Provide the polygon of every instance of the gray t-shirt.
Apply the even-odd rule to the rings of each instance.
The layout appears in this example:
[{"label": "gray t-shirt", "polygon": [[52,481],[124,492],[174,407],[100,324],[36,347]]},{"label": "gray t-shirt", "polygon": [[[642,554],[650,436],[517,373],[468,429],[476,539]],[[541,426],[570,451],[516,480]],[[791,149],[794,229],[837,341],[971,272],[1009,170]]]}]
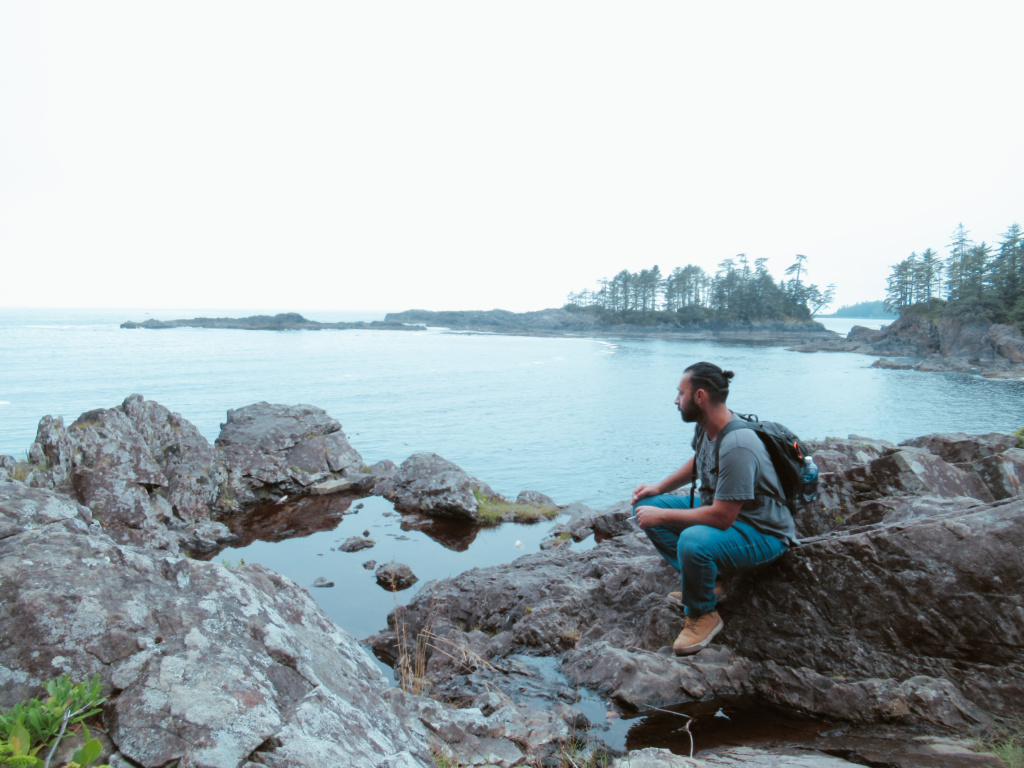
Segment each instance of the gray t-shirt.
[{"label": "gray t-shirt", "polygon": [[[779,480],[766,448],[755,432],[751,429],[739,428],[731,431],[722,438],[717,473],[714,464],[715,441],[709,441],[702,431],[695,437],[694,448],[697,452],[697,470],[700,483],[700,497],[702,504],[711,504],[716,497],[725,500],[743,501],[738,518],[764,533],[776,536],[790,544],[798,544],[793,517],[785,503]],[[734,413],[730,421],[741,420]]]}]

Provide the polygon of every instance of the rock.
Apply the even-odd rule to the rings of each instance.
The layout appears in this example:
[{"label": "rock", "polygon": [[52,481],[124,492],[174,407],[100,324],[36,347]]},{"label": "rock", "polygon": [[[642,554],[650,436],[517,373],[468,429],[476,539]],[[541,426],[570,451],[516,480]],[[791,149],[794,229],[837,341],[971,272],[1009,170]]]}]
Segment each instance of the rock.
[{"label": "rock", "polygon": [[250,761],[270,766],[383,765],[405,754],[405,766],[431,767],[427,742],[408,729],[384,697],[389,685],[355,639],[335,627],[301,587],[255,564],[232,569],[117,543],[85,522],[79,510],[70,518],[52,511],[69,503],[51,492],[33,489],[16,497],[8,494],[0,511],[4,524],[35,525],[0,540],[0,660],[0,705],[4,708],[39,693],[39,684],[66,671],[77,679],[98,673],[110,700],[104,710],[104,727],[122,757],[146,768],[178,763],[199,766],[238,766]]},{"label": "rock", "polygon": [[334,582],[329,580],[324,577],[317,577],[314,581],[313,586],[320,588],[328,588],[334,586]]},{"label": "rock", "polygon": [[33,455],[45,459],[45,470],[32,479],[35,485],[64,490],[90,509],[107,531],[119,541],[159,547],[174,553],[180,545],[210,549],[232,539],[226,527],[210,520],[210,509],[216,504],[226,475],[216,460],[215,451],[192,424],[158,404],[133,394],[117,408],[93,410],[84,414],[66,429],[61,420],[45,416],[40,422]]},{"label": "rock", "polygon": [[373,560],[368,560],[362,564],[362,567],[367,570],[373,570],[377,563]]},{"label": "rock", "polygon": [[954,433],[950,434],[931,434],[904,441],[899,445],[921,448],[937,456],[947,463],[954,464],[976,461],[991,456],[1003,453],[1016,446],[1017,439],[1015,435],[993,433],[982,435],[970,435],[963,433]]},{"label": "rock", "polygon": [[353,489],[353,480],[349,479],[335,479],[312,485],[309,489],[311,493],[319,495],[326,495],[348,491]]},{"label": "rock", "polygon": [[[721,637],[747,659],[784,660],[788,672],[771,671],[776,699],[806,702],[815,686],[840,689],[832,694],[815,696],[811,710],[853,720],[859,711],[902,721],[923,720],[956,728],[984,718],[978,711],[1003,712],[1024,693],[1024,672],[1013,671],[1024,647],[1024,564],[1018,554],[1024,543],[1024,497],[963,511],[867,527],[842,536],[834,534],[809,541],[760,572],[742,580],[742,600],[723,608],[726,628]],[[855,691],[869,680],[888,680],[894,704],[879,706]],[[938,699],[925,692],[934,685],[946,686]],[[781,692],[790,687],[801,691],[790,698]]]},{"label": "rock", "polygon": [[479,505],[474,491],[488,497],[498,497],[489,487],[471,477],[455,464],[433,453],[419,453],[411,456],[402,463],[396,473],[385,482],[382,492],[401,512],[416,512],[430,516],[447,517],[475,522],[480,522]]},{"label": "rock", "polygon": [[377,583],[381,586],[391,591],[400,591],[408,588],[419,580],[408,565],[400,563],[387,563],[378,567],[375,572]]},{"label": "rock", "polygon": [[64,521],[76,521],[79,525],[80,530],[88,530],[88,526],[93,523],[92,513],[88,508],[67,497],[42,489],[29,487],[19,482],[0,482],[0,518],[2,522],[0,529],[0,539],[26,530]]},{"label": "rock", "polygon": [[366,548],[371,548],[376,544],[373,539],[355,536],[349,538],[338,547],[338,550],[344,552],[356,552]]},{"label": "rock", "polygon": [[516,499],[516,503],[521,503],[553,507],[557,506],[552,498],[540,492],[532,490],[523,490],[518,495]]},{"label": "rock", "polygon": [[183,327],[280,331],[287,330],[323,330],[327,329],[344,330],[354,329],[369,330],[390,330],[419,331],[424,329],[419,326],[395,322],[378,321],[334,322],[324,323],[307,319],[298,313],[291,312],[278,314],[273,316],[259,315],[240,318],[210,318],[202,317],[164,321],[149,319],[142,322],[126,321],[119,326],[123,329],[162,329]]},{"label": "rock", "polygon": [[1024,491],[1024,448],[1010,448],[1001,453],[974,460],[967,464],[956,465],[962,469],[972,472],[980,478],[995,499],[1007,499],[1022,495]]},{"label": "rock", "polygon": [[846,516],[845,524],[849,526],[861,526],[879,523],[889,523],[905,521],[919,517],[945,515],[956,512],[962,512],[983,506],[983,501],[961,496],[949,498],[929,496],[900,496],[886,497],[864,502]]},{"label": "rock", "polygon": [[869,462],[844,473],[850,482],[867,487],[879,496],[890,495],[929,495],[947,498],[967,496],[988,502],[994,500],[991,493],[979,477],[951,465],[934,455],[923,450],[908,447]]},{"label": "rock", "polygon": [[883,329],[875,331],[860,327],[852,329],[845,340],[815,340],[800,351],[846,351],[900,359],[891,364],[875,363],[879,367],[905,368],[911,366],[920,371],[952,371],[979,372],[989,376],[1020,377],[1024,366],[1024,336],[1014,327],[984,321],[945,317],[937,321],[911,314],[905,314]]},{"label": "rock", "polygon": [[372,483],[372,475],[363,472],[362,456],[348,443],[339,423],[321,409],[310,405],[286,406],[261,402],[238,409],[229,410],[227,422],[223,424],[216,443],[228,471],[229,485],[240,504],[251,504],[258,499],[273,500],[285,495],[307,493],[315,485],[331,480],[351,480],[353,484]]}]

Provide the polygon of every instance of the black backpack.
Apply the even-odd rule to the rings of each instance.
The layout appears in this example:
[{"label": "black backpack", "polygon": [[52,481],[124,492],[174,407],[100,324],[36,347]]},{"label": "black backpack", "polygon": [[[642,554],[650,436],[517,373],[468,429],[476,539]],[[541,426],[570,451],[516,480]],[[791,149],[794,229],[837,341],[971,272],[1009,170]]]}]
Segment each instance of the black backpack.
[{"label": "black backpack", "polygon": [[[759,420],[754,414],[736,414],[740,419],[728,422],[715,439],[714,465],[717,471],[721,441],[724,436],[734,430],[743,428],[752,429],[764,444],[780,482],[784,495],[780,498],[794,514],[817,497],[817,470],[805,477],[805,459],[811,455],[805,445],[791,430],[779,423]],[[697,478],[695,470],[691,492],[691,505]],[[698,435],[694,444],[698,444]]]}]

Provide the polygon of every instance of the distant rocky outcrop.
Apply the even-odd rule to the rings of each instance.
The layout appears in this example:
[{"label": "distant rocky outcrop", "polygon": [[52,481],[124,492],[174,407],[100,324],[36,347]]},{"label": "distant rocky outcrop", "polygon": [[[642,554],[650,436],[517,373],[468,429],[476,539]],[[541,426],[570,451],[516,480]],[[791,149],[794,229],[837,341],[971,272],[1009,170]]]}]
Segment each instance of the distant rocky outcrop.
[{"label": "distant rocky outcrop", "polygon": [[845,351],[884,357],[875,363],[876,367],[930,371],[962,371],[982,374],[986,376],[1016,378],[1024,377],[1024,337],[1015,327],[976,320],[965,320],[949,317],[937,321],[909,313],[879,331],[858,326],[853,328],[845,339],[815,341],[793,348],[797,351]]},{"label": "distant rocky outcrop", "polygon": [[165,321],[151,319],[140,322],[126,321],[119,326],[123,329],[161,329],[186,327],[195,328],[257,330],[350,330],[354,329],[371,330],[422,330],[422,328],[397,322],[382,321],[334,322],[325,323],[309,320],[297,313],[282,313],[275,315],[259,315],[240,318],[207,318],[203,317]]},{"label": "distant rocky outcrop", "polygon": [[592,333],[626,335],[688,335],[700,337],[712,336],[738,339],[751,339],[793,344],[795,340],[827,339],[837,335],[815,322],[760,321],[751,323],[735,321],[715,320],[699,324],[684,324],[659,318],[650,325],[602,322],[592,314],[581,312],[572,312],[562,308],[550,308],[538,311],[518,313],[497,309],[486,311],[432,311],[416,309],[386,314],[386,322],[413,323],[472,331],[539,334],[585,334]]}]

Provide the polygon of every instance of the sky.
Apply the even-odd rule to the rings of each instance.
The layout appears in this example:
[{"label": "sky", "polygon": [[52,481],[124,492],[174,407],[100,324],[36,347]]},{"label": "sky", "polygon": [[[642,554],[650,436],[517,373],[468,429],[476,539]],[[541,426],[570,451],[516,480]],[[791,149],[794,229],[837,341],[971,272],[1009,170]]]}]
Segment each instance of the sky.
[{"label": "sky", "polygon": [[5,0],[0,15],[0,306],[123,307],[262,307],[279,310],[542,309],[621,271],[696,264],[711,273],[729,257],[765,258],[778,279],[797,254],[807,255],[810,282],[837,286],[834,306],[883,298],[889,269],[914,251],[945,248],[960,222],[976,241],[996,242],[1012,222],[1024,223],[1024,139],[1020,47],[1024,2],[996,2],[784,2],[435,1],[327,2],[68,2]]}]

